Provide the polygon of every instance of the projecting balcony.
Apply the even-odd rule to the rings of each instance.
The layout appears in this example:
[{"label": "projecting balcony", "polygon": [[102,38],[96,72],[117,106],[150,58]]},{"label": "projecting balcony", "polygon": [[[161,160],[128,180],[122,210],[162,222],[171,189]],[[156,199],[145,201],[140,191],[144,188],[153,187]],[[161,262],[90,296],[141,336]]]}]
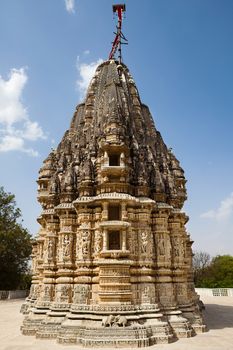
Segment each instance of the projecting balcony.
[{"label": "projecting balcony", "polygon": [[38,197],[41,197],[39,198],[43,197],[47,197],[49,195],[49,191],[46,189],[39,189],[38,192]]},{"label": "projecting balcony", "polygon": [[120,258],[127,257],[129,256],[130,252],[129,250],[103,250],[102,252],[101,250],[100,256],[103,258],[109,258],[116,259]]},{"label": "projecting balcony", "polygon": [[100,222],[99,226],[103,228],[114,229],[120,229],[127,228],[131,226],[131,223],[127,222],[128,221],[114,220],[110,220],[108,221],[104,221]]},{"label": "projecting balcony", "polygon": [[101,169],[101,175],[104,176],[122,176],[126,175],[128,170],[127,169],[125,165],[114,166],[110,165],[103,165]]}]

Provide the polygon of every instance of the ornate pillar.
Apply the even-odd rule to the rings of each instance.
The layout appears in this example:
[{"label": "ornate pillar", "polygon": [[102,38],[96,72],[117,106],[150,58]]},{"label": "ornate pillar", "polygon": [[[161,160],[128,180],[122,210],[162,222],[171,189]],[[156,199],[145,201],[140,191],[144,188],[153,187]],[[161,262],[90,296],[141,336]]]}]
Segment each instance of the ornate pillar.
[{"label": "ornate pillar", "polygon": [[171,209],[170,205],[161,205],[157,204],[157,208],[153,214],[153,229],[155,241],[157,266],[158,266],[157,273],[156,287],[158,291],[160,303],[165,307],[171,307],[176,305],[175,296],[175,291],[173,290],[172,277],[171,246],[170,234],[168,227],[168,220]]},{"label": "ornate pillar", "polygon": [[189,246],[191,247],[189,238],[186,232],[185,225],[188,219],[188,217],[183,213],[179,211],[173,211],[169,219],[169,226],[171,234],[173,250],[173,264],[174,268],[173,281],[176,286],[177,303],[181,306],[187,304],[190,299],[188,295],[188,281],[190,277],[191,267],[191,255],[189,250]]},{"label": "ornate pillar", "polygon": [[93,258],[92,251],[92,240],[94,240],[93,217],[93,209],[88,208],[86,205],[81,205],[75,204],[75,207],[77,215],[76,245],[75,254],[76,254],[75,259],[74,289],[73,303],[77,306],[72,306],[73,309],[79,307],[76,305],[82,304],[90,304],[91,297],[92,281],[91,274],[92,276],[92,267],[91,267]]},{"label": "ornate pillar", "polygon": [[56,250],[58,238],[59,224],[59,219],[54,211],[52,215],[46,215],[46,230],[47,232],[45,242],[44,266],[44,276],[43,283],[45,287],[44,290],[44,295],[43,297],[44,301],[53,301],[54,297],[55,289],[55,283],[57,264]]},{"label": "ornate pillar", "polygon": [[[138,300],[139,304],[155,304],[157,300],[155,290],[155,280],[154,267],[155,263],[154,254],[154,246],[152,230],[151,225],[151,217],[152,205],[150,201],[145,202],[141,199],[140,208],[134,210],[134,224],[132,228],[136,229],[138,239],[137,246],[137,257],[139,263],[135,264],[135,257],[134,259],[134,269],[131,268],[132,282],[134,282],[132,287],[137,300]],[[130,216],[133,220],[133,216],[130,212]],[[132,251],[135,249],[133,247]]]},{"label": "ornate pillar", "polygon": [[60,221],[60,229],[58,235],[58,245],[57,250],[58,260],[57,264],[58,270],[56,276],[56,293],[55,298],[56,304],[53,306],[59,308],[59,304],[67,307],[68,309],[68,304],[72,302],[73,286],[73,277],[75,266],[74,260],[75,258],[75,242],[76,220],[76,214],[72,204],[64,203],[56,207],[56,211],[59,217]]},{"label": "ornate pillar", "polygon": [[126,241],[126,230],[122,230],[122,251],[126,251],[127,250]]},{"label": "ornate pillar", "polygon": [[106,228],[103,228],[103,251],[106,251],[108,247],[108,232]]}]

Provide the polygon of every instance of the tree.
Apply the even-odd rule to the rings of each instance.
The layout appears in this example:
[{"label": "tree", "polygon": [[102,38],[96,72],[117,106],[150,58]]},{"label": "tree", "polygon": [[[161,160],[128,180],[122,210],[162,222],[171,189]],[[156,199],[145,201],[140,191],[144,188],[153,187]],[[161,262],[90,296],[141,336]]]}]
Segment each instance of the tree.
[{"label": "tree", "polygon": [[213,258],[210,266],[205,277],[205,283],[207,287],[216,288],[233,288],[233,256],[228,255],[224,255],[220,256],[220,255]]},{"label": "tree", "polygon": [[211,259],[209,254],[204,252],[195,252],[193,258],[194,280],[196,287],[211,288],[233,288],[233,256],[227,255],[217,256]]},{"label": "tree", "polygon": [[210,265],[211,259],[210,255],[209,253],[200,251],[201,252],[195,251],[193,257],[193,265],[194,271],[197,270],[205,269],[206,267]]},{"label": "tree", "polygon": [[194,278],[194,282],[196,287],[201,287],[202,285],[203,277],[204,279],[207,270],[210,265],[211,261],[211,259],[210,255],[206,252],[200,251],[195,251],[193,257],[193,264]]},{"label": "tree", "polygon": [[19,220],[21,217],[21,213],[20,209],[16,207],[15,197],[13,194],[5,192],[3,187],[0,187],[0,290],[6,290],[15,289],[19,286],[21,278],[28,270],[28,262],[30,258],[31,250],[31,236],[27,230],[23,227]]}]

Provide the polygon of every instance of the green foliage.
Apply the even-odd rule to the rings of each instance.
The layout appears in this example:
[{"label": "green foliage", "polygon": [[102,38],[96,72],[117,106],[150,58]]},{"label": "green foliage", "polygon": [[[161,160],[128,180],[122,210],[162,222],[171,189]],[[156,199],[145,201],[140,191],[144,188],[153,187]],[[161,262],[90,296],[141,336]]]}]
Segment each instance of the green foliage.
[{"label": "green foliage", "polygon": [[208,274],[208,281],[212,286],[213,287],[218,288],[222,287],[223,288],[233,288],[233,256],[228,255],[224,255],[222,256],[216,256],[216,257],[212,259],[212,261]]},{"label": "green foliage", "polygon": [[17,288],[17,289],[24,290],[29,290],[31,285],[32,275],[29,273],[24,273],[26,274],[22,274],[20,280],[19,284]]},{"label": "green foliage", "polygon": [[195,267],[195,259],[194,262],[194,279],[196,287],[209,288],[233,288],[233,256],[226,255],[218,256],[214,257],[209,263],[204,266]]},{"label": "green foliage", "polygon": [[22,275],[26,273],[28,269],[28,262],[30,258],[31,250],[31,236],[27,230],[23,228],[21,223],[17,221],[21,216],[21,212],[19,208],[16,207],[15,196],[4,191],[3,187],[0,187],[0,290],[9,290],[18,288],[20,284]]}]

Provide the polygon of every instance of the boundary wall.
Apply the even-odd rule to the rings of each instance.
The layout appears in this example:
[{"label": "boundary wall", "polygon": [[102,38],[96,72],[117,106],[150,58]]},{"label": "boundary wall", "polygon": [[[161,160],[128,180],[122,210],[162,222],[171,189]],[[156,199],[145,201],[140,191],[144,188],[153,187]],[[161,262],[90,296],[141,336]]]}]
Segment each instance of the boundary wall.
[{"label": "boundary wall", "polygon": [[26,298],[28,296],[29,292],[29,290],[20,290],[6,291],[0,290],[0,300],[13,299],[17,299]]},{"label": "boundary wall", "polygon": [[233,288],[195,288],[195,291],[201,296],[199,297],[206,296],[222,296],[227,297],[225,296],[233,297]]}]

